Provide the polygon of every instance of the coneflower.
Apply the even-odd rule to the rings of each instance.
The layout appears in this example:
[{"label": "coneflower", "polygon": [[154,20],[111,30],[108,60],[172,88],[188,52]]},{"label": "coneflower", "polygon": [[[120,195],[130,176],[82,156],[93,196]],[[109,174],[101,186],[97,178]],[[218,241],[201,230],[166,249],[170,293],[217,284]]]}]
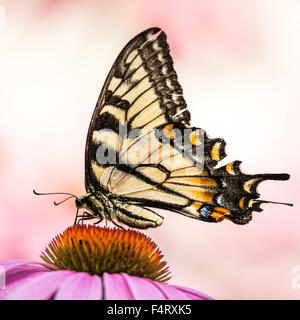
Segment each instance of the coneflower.
[{"label": "coneflower", "polygon": [[93,226],[89,225],[76,225],[67,229],[52,240],[41,256],[43,263],[39,262],[20,260],[2,261],[0,265],[4,267],[6,272],[6,288],[0,291],[0,299],[42,299],[69,300],[74,299],[139,300],[157,300],[212,299],[208,296],[195,290],[182,287],[165,284],[170,278],[170,272],[161,252],[151,239],[138,231]]}]

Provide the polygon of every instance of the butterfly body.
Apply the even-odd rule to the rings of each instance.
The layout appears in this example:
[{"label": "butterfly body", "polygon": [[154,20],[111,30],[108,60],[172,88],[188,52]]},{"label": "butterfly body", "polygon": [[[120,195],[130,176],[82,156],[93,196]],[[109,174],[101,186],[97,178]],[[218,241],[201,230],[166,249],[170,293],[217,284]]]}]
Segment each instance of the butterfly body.
[{"label": "butterfly body", "polygon": [[76,199],[76,208],[83,208],[90,212],[78,217],[82,220],[96,218],[100,221],[106,219],[119,226],[125,225],[137,228],[157,227],[162,224],[164,218],[149,208],[166,209],[199,220],[210,222],[229,220],[237,224],[244,224],[250,222],[253,211],[261,211],[260,204],[268,202],[260,199],[256,187],[262,180],[286,180],[290,177],[286,174],[260,174],[250,175],[242,173],[240,169],[240,161],[235,161],[219,168],[215,165],[225,157],[225,141],[220,138],[210,138],[203,129],[190,126],[190,117],[170,54],[165,33],[157,28],[151,28],[139,34],[126,45],[117,58],[106,80],[100,95],[89,127],[86,144],[85,175],[86,195]]},{"label": "butterfly body", "polygon": [[101,222],[104,219],[111,221],[116,225],[122,227],[118,223],[122,223],[132,227],[143,229],[151,227],[156,227],[162,224],[163,218],[151,210],[144,208],[133,203],[118,200],[114,195],[110,194],[104,195],[98,192],[99,193],[89,193],[81,197],[75,199],[75,203],[78,209],[85,209],[89,211],[86,214],[81,216],[82,220],[91,219],[98,219],[97,223]]}]

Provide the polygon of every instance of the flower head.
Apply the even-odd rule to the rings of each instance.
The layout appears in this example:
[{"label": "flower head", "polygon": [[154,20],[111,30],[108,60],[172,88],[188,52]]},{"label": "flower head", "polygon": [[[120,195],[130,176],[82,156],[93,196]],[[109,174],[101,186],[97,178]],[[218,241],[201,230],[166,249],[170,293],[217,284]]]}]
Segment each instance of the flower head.
[{"label": "flower head", "polygon": [[79,271],[102,276],[105,272],[114,273],[119,273],[126,272],[127,274],[146,278],[162,282],[165,282],[170,279],[168,268],[165,261],[162,261],[163,256],[155,243],[150,238],[139,232],[131,230],[104,228],[88,225],[75,225],[54,238],[41,257],[46,263],[55,265],[58,269]]},{"label": "flower head", "polygon": [[41,256],[45,263],[40,263],[32,261],[14,260],[0,263],[6,269],[6,288],[0,291],[0,299],[130,299],[171,299],[175,300],[192,299],[212,299],[206,295],[191,289],[164,284],[170,277],[170,273],[161,253],[154,242],[148,237],[136,231],[75,225],[54,238]]}]

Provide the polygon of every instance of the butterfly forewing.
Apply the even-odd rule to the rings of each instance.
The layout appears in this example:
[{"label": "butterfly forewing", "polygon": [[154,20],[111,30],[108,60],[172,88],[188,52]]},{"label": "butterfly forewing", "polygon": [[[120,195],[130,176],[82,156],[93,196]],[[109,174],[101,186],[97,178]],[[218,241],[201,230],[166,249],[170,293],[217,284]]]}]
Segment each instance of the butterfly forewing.
[{"label": "butterfly forewing", "polygon": [[128,134],[123,135],[123,141],[119,140],[120,125],[125,126],[127,133],[136,128],[141,128],[145,132],[170,121],[180,121],[189,122],[189,113],[186,109],[186,104],[182,96],[182,90],[178,82],[169,53],[169,48],[165,40],[165,35],[159,28],[153,28],[143,32],[128,43],[119,55],[114,64],[108,76],[98,100],[91,122],[88,134],[86,146],[86,187],[88,191],[98,187],[99,169],[97,178],[90,162],[96,161],[96,151],[99,145],[99,130],[109,129],[115,132],[110,134],[110,140],[115,142],[115,151],[125,151],[135,139],[128,139]]}]

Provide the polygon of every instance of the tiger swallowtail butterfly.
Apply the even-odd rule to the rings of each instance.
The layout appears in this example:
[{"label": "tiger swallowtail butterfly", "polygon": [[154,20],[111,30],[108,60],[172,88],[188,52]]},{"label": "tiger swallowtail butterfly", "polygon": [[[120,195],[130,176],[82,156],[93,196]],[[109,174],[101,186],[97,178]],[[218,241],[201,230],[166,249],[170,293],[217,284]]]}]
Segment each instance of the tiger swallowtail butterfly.
[{"label": "tiger swallowtail butterfly", "polygon": [[[159,208],[182,214],[188,217],[208,222],[219,222],[225,219],[237,224],[247,224],[252,218],[252,213],[262,211],[260,207],[262,203],[279,203],[260,199],[256,189],[259,183],[265,180],[289,180],[289,174],[244,174],[240,168],[240,161],[234,161],[220,167],[215,167],[225,156],[225,141],[220,138],[210,138],[203,129],[190,126],[190,115],[174,68],[165,34],[160,28],[151,28],[139,34],[126,45],[117,58],[103,86],[92,117],[87,136],[85,152],[85,179],[86,195],[76,198],[77,213],[75,222],[97,218],[97,223],[105,219],[121,227],[125,225],[141,229],[157,227],[163,223],[163,217],[149,208]],[[86,210],[83,214],[77,214],[80,207]]]}]

